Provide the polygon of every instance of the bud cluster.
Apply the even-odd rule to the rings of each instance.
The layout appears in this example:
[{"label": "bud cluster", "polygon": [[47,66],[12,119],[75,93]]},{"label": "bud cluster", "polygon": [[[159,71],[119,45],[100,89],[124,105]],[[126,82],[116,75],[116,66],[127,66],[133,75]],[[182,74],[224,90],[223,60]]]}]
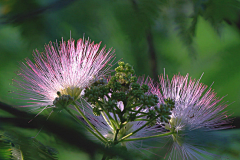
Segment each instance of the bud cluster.
[{"label": "bud cluster", "polygon": [[155,107],[156,112],[158,112],[161,116],[160,115],[160,120],[161,122],[165,122],[167,123],[171,117],[168,115],[171,115],[171,109],[172,111],[175,105],[175,103],[172,99],[168,98],[164,100],[164,104],[160,104],[160,107]]},{"label": "bud cluster", "polygon": [[57,111],[59,111],[63,109],[69,105],[74,101],[74,98],[69,95],[60,95],[62,94],[58,91],[57,93],[58,97],[56,97],[54,101],[53,102],[53,103],[55,106],[54,110]]},{"label": "bud cluster", "polygon": [[117,116],[122,124],[128,122],[135,121],[136,119],[143,118],[148,121],[159,118],[163,121],[167,121],[170,117],[170,111],[174,108],[174,103],[170,100],[166,100],[165,104],[161,104],[159,108],[157,105],[159,101],[157,96],[150,93],[149,88],[147,84],[139,84],[137,81],[137,77],[133,76],[134,72],[132,66],[127,63],[119,62],[119,66],[114,70],[116,71],[115,75],[110,78],[107,83],[102,79],[100,79],[94,83],[90,87],[85,89],[84,97],[92,104],[93,108],[93,113],[97,116],[101,115],[101,111],[111,113]]}]

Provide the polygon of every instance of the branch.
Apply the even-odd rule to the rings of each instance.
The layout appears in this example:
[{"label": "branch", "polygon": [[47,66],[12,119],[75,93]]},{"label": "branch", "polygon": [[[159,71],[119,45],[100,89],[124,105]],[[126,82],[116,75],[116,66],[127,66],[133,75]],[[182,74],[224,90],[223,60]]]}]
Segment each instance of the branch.
[{"label": "branch", "polygon": [[29,119],[36,115],[32,114],[22,111],[20,111],[14,108],[7,104],[0,102],[0,109],[4,110],[16,116],[16,117],[12,118],[6,117],[0,117],[1,127],[1,129],[7,130],[10,126],[11,125],[23,128],[38,128],[38,129],[42,128],[43,124],[45,124],[43,130],[46,131],[55,135],[64,142],[77,147],[78,148],[93,156],[95,155],[96,151],[100,151],[107,154],[111,153],[113,155],[117,155],[122,158],[128,160],[132,160],[134,155],[136,158],[136,155],[129,154],[127,151],[123,151],[119,152],[119,150],[115,148],[111,148],[107,149],[103,145],[95,143],[87,138],[83,133],[79,131],[79,125],[76,127],[75,123],[74,123],[65,117],[61,116],[64,114],[59,113],[60,116],[55,116],[58,118],[51,119],[51,121],[49,118],[46,124],[46,117],[41,115],[40,115],[30,123],[28,123]]},{"label": "branch", "polygon": [[45,12],[58,10],[64,8],[68,5],[69,5],[75,1],[77,0],[59,0],[54,2],[48,5],[43,7],[39,7],[38,9],[29,11],[27,12],[22,13],[18,13],[14,15],[5,15],[0,17],[0,19],[4,19],[4,21],[0,22],[0,26],[2,24],[19,23],[25,21],[25,20],[33,18]]},{"label": "branch", "polygon": [[[157,62],[157,58],[155,49],[153,41],[153,37],[151,31],[151,25],[152,24],[148,23],[145,31],[146,32],[146,36],[148,47],[148,52],[150,56],[150,69],[152,73],[151,73],[153,77],[153,79],[157,80],[158,78],[158,74],[157,67],[158,69]],[[140,14],[138,5],[136,1],[135,0],[131,0],[134,10],[137,12],[137,16],[138,15]],[[141,20],[138,16],[139,21],[141,21]]]}]

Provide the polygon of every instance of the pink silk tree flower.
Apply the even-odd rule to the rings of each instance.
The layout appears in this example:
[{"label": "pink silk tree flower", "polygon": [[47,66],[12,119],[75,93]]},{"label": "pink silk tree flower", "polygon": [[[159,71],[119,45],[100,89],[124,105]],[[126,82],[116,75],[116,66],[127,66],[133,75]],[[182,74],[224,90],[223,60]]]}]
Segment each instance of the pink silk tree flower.
[{"label": "pink silk tree flower", "polygon": [[51,42],[47,45],[45,45],[45,51],[40,53],[37,49],[33,54],[34,62],[27,58],[25,63],[22,64],[18,73],[18,78],[14,80],[14,84],[18,89],[16,93],[22,97],[19,99],[23,99],[29,104],[22,107],[33,107],[36,109],[43,107],[45,109],[48,105],[53,106],[53,101],[60,95],[58,94],[71,96],[74,101],[80,98],[80,94],[84,88],[92,84],[96,78],[100,77],[106,74],[111,66],[112,63],[108,64],[113,58],[113,53],[110,48],[107,52],[105,49],[106,47],[99,49],[101,43],[95,44],[89,40],[79,39],[75,45],[75,40],[71,39],[67,42],[63,41],[59,45]]},{"label": "pink silk tree flower", "polygon": [[172,111],[171,118],[168,123],[164,123],[159,120],[158,124],[162,125],[165,129],[173,133],[170,137],[172,141],[170,149],[169,159],[174,160],[196,160],[205,159],[204,156],[217,156],[206,151],[205,151],[203,143],[208,141],[211,136],[210,131],[219,130],[228,128],[232,128],[232,126],[228,125],[229,121],[227,119],[228,115],[226,111],[222,111],[228,106],[226,104],[221,102],[222,98],[218,98],[212,89],[203,84],[199,82],[201,80],[191,80],[193,79],[188,80],[188,73],[185,77],[180,75],[174,75],[171,81],[169,80],[168,76],[162,75],[159,77],[160,83],[156,84],[150,83],[152,89],[152,93],[157,95],[159,98],[159,103],[163,104],[170,100],[174,102],[175,107]]}]

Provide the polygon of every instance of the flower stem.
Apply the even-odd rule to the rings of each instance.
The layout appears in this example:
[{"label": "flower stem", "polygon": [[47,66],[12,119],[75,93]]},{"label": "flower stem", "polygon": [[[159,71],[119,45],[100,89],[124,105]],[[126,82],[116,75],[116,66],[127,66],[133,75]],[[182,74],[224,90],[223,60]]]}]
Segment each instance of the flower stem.
[{"label": "flower stem", "polygon": [[113,110],[114,118],[117,125],[117,129],[121,129],[120,128],[116,114],[115,110]]},{"label": "flower stem", "polygon": [[173,134],[173,132],[168,132],[166,133],[165,133],[157,135],[145,137],[135,138],[125,139],[118,141],[121,142],[131,141],[142,140],[147,139],[160,137],[167,136]]},{"label": "flower stem", "polygon": [[80,114],[91,128],[105,141],[105,143],[109,141],[97,130],[87,118],[78,106],[74,103],[73,103],[75,107]]},{"label": "flower stem", "polygon": [[72,113],[69,109],[65,108],[66,111],[80,124],[91,133],[101,141],[105,144],[107,142],[105,141],[95,133],[89,128],[80,120]]},{"label": "flower stem", "polygon": [[[116,126],[115,126],[116,124],[114,122],[113,118],[110,116],[109,112],[107,112],[106,110],[103,110],[104,111],[104,113],[102,113],[102,115],[107,123],[108,123],[108,124],[111,128],[113,128],[113,130],[116,130]],[[98,103],[101,107],[103,109],[103,106],[101,105],[101,103]],[[107,120],[106,115],[107,115],[108,118],[109,118],[109,121]],[[110,124],[108,122],[110,122]],[[104,113],[106,113],[104,114]],[[107,114],[105,115],[105,114]]]},{"label": "flower stem", "polygon": [[122,141],[127,138],[131,136],[139,131],[149,124],[153,121],[158,118],[158,116],[152,119],[142,126],[136,130],[123,137],[119,140],[119,142]]},{"label": "flower stem", "polygon": [[146,114],[144,115],[136,116],[136,118],[140,118],[146,116]]},{"label": "flower stem", "polygon": [[119,126],[118,125],[115,121],[111,116],[109,113],[110,112],[105,111],[105,112],[109,119],[114,128],[115,131],[117,129],[115,128]]},{"label": "flower stem", "polygon": [[114,134],[113,142],[115,143],[119,143],[117,141],[117,137],[120,129],[117,129]]},{"label": "flower stem", "polygon": [[148,119],[137,119],[134,121],[148,121]]},{"label": "flower stem", "polygon": [[101,114],[108,125],[112,128],[113,127],[114,129],[114,125],[112,124],[111,123],[107,118],[103,111],[101,111]]}]

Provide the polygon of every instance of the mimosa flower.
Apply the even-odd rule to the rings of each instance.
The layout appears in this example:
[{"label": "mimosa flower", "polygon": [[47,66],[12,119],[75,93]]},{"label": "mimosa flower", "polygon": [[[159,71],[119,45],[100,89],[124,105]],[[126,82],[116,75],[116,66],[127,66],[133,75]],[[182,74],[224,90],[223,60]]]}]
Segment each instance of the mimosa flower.
[{"label": "mimosa flower", "polygon": [[18,89],[17,94],[21,96],[21,98],[27,101],[28,105],[24,105],[23,107],[33,107],[37,109],[41,107],[53,106],[54,99],[60,95],[65,95],[65,99],[71,96],[71,100],[75,101],[80,98],[80,94],[85,87],[87,87],[93,83],[95,78],[101,77],[106,74],[111,66],[111,64],[107,64],[113,57],[113,53],[111,53],[111,48],[107,51],[105,50],[106,46],[99,50],[101,43],[97,44],[88,40],[80,39],[77,42],[76,47],[74,41],[75,40],[71,39],[66,43],[63,39],[60,45],[51,42],[47,45],[45,45],[45,51],[40,53],[37,49],[33,54],[34,60],[26,59],[26,62],[22,64],[18,73],[18,79],[15,79],[15,85]]},{"label": "mimosa flower", "polygon": [[185,76],[175,75],[170,82],[169,78],[162,75],[159,77],[160,83],[156,86],[152,88],[152,93],[157,94],[161,105],[167,99],[171,100],[175,102],[175,107],[172,111],[171,119],[170,119],[169,123],[165,123],[158,121],[159,124],[163,125],[164,128],[174,133],[171,135],[172,139],[172,145],[169,157],[169,159],[194,160],[205,159],[204,156],[212,156],[214,155],[204,150],[204,144],[201,143],[200,137],[203,137],[207,142],[210,131],[231,128],[231,126],[225,124],[229,124],[229,120],[227,120],[228,115],[224,109],[228,106],[221,102],[222,98],[218,98],[214,92],[211,88],[207,89],[207,86],[199,82],[201,80],[188,80],[188,74]]}]

